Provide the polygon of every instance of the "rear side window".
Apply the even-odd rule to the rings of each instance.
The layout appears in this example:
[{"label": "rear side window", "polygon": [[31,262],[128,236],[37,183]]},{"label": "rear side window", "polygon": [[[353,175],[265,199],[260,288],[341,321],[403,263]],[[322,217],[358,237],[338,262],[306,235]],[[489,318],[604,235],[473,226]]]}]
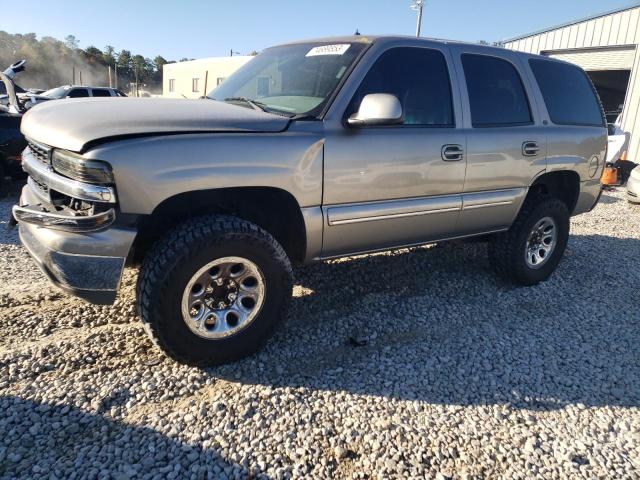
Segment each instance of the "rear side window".
[{"label": "rear side window", "polygon": [[451,86],[446,61],[442,53],[433,49],[410,47],[398,47],[387,50],[376,61],[367,74],[355,95],[348,110],[349,115],[357,111],[362,100],[367,94],[384,93],[395,95],[402,104],[404,117],[403,125],[438,127],[454,127]]},{"label": "rear side window", "polygon": [[514,66],[508,61],[491,56],[470,54],[463,54],[462,60],[467,86],[471,111],[472,123],[474,127],[490,127],[524,125],[532,122],[531,112],[527,96],[520,75]]},{"label": "rear side window", "polygon": [[89,96],[88,91],[87,89],[83,89],[77,88],[79,89],[75,89],[71,90],[67,96],[70,98],[87,97]]},{"label": "rear side window", "polygon": [[106,89],[95,89],[95,87],[92,91],[93,98],[94,97],[110,97],[111,95],[110,91]]},{"label": "rear side window", "polygon": [[542,93],[551,120],[556,124],[595,126],[603,126],[604,122],[601,110],[594,90],[585,72],[577,67],[572,65],[554,61],[531,59],[529,63]]}]

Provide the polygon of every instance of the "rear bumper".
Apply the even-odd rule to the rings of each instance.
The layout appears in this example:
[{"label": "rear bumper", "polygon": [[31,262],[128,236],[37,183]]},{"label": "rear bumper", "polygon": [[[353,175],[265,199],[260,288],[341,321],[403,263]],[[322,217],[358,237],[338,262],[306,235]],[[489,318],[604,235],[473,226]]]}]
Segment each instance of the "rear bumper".
[{"label": "rear bumper", "polygon": [[[113,226],[102,231],[84,233],[68,232],[24,222],[19,222],[19,232],[21,241],[41,269],[53,283],[67,292],[96,304],[110,304],[114,302],[119,287],[124,265],[136,235],[136,229]],[[27,204],[34,199],[28,186],[24,188],[20,204]]]},{"label": "rear bumper", "polygon": [[597,205],[602,193],[602,186],[599,179],[595,179],[581,182],[580,187],[580,192],[572,216],[591,211]]}]

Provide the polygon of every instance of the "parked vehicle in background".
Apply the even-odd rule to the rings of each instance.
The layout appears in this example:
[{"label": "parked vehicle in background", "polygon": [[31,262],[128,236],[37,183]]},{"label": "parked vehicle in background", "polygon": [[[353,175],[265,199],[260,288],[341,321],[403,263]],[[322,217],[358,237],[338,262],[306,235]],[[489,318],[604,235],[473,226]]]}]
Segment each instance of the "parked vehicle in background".
[{"label": "parked vehicle in background", "polygon": [[636,204],[640,204],[640,170],[637,166],[631,172],[629,177],[627,181],[627,198],[630,203]]},{"label": "parked vehicle in background", "polygon": [[0,84],[7,97],[6,105],[0,105],[0,193],[4,193],[4,186],[13,179],[24,176],[21,166],[21,153],[27,144],[20,130],[20,125],[24,108],[16,93],[18,89],[13,80],[17,74],[25,69],[25,60],[14,63],[0,74]]},{"label": "parked vehicle in background", "polygon": [[118,89],[107,87],[94,87],[88,86],[66,85],[47,90],[39,94],[27,94],[28,99],[27,108],[30,108],[35,105],[45,101],[69,98],[100,97],[124,97],[128,96]]},{"label": "parked vehicle in background", "polygon": [[212,365],[234,360],[256,351],[286,316],[292,289],[292,264],[477,236],[489,242],[490,263],[500,276],[518,285],[534,285],[549,278],[561,260],[567,243],[571,216],[590,211],[599,200],[608,135],[603,112],[592,84],[582,69],[558,60],[492,47],[409,37],[372,37],[356,36],[300,42],[267,49],[234,73],[203,100],[140,99],[45,104],[26,114],[21,128],[30,143],[22,158],[30,179],[13,211],[23,243],[51,280],[69,292],[96,303],[114,302],[125,263],[141,264],[137,288],[138,311],[151,338],[172,358],[192,365]]}]

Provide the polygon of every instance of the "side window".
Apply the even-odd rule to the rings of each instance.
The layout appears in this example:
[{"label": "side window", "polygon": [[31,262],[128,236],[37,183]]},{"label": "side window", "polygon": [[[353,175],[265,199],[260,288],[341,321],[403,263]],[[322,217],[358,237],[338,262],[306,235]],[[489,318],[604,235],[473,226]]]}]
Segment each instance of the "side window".
[{"label": "side window", "polygon": [[95,97],[110,97],[111,95],[110,91],[105,89],[101,89],[95,88],[93,89],[92,90],[92,96]]},{"label": "side window", "polygon": [[555,61],[531,59],[529,63],[542,93],[551,120],[556,124],[582,125],[589,126],[604,126],[604,120],[596,94],[585,72],[576,66]]},{"label": "side window", "polygon": [[532,117],[527,95],[520,76],[515,67],[509,62],[503,59],[485,55],[462,54],[462,62],[468,91],[473,127],[513,126],[532,123]]},{"label": "side window", "polygon": [[72,98],[87,97],[89,96],[88,91],[87,89],[81,88],[75,88],[77,89],[73,89],[68,93],[67,97]]},{"label": "side window", "polygon": [[382,54],[368,72],[349,106],[348,116],[357,111],[362,100],[366,94],[386,93],[395,95],[402,104],[404,116],[404,125],[413,125],[437,127],[453,127],[454,123],[450,77],[444,55],[439,51],[425,48],[407,47],[391,48]]}]

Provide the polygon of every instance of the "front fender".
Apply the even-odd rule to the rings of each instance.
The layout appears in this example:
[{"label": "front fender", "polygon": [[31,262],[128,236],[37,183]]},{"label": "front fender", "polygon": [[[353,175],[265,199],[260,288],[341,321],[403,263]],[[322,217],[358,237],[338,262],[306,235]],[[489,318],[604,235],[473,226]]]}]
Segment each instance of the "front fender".
[{"label": "front fender", "polygon": [[229,133],[169,135],[121,140],[103,144],[87,152],[86,157],[108,161],[113,168],[119,205],[122,212],[134,214],[149,214],[164,200],[180,193],[230,187],[275,187],[291,193],[302,208],[320,205],[322,192],[322,171],[324,138],[319,134],[310,132],[286,132],[282,133]]}]

